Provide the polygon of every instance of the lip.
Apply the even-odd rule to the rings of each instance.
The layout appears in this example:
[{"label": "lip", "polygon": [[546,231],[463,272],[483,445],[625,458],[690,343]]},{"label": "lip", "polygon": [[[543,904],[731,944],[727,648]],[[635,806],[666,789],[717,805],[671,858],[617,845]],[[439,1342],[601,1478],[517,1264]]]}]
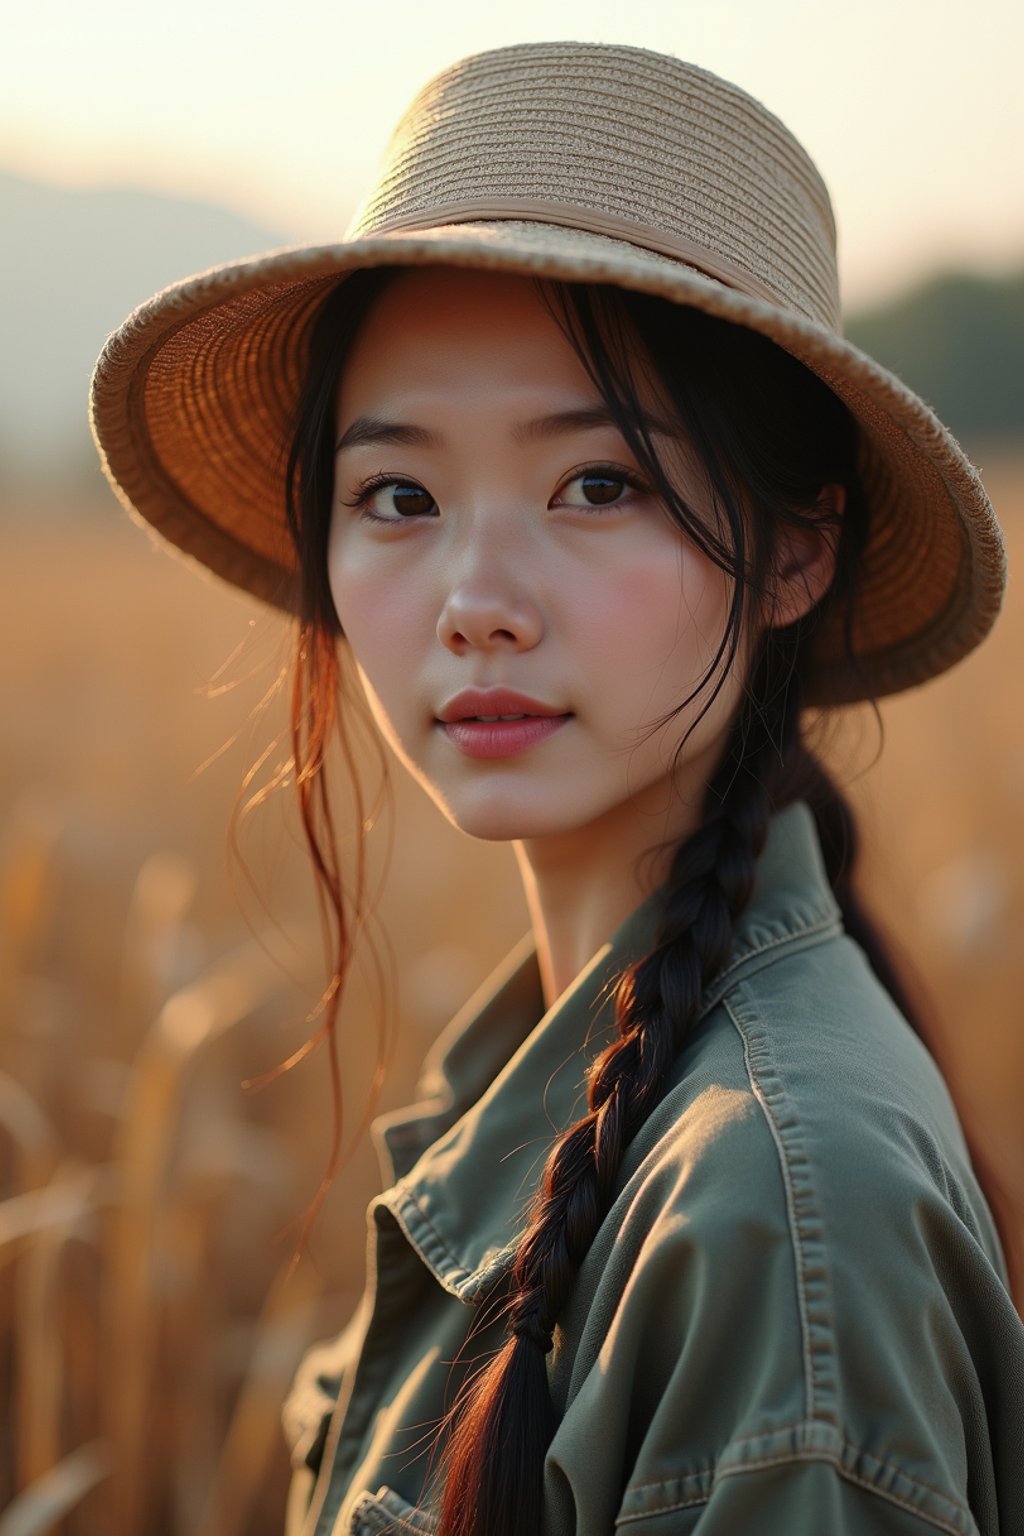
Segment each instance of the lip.
[{"label": "lip", "polygon": [[[511,689],[467,689],[445,704],[438,717],[439,724],[455,747],[466,756],[478,759],[494,759],[515,756],[539,744],[560,730],[572,717],[571,712],[563,711]],[[502,715],[522,717],[515,719],[479,718]]]},{"label": "lip", "polygon": [[504,687],[489,689],[471,689],[461,692],[446,703],[439,712],[437,717],[444,725],[470,720],[478,721],[482,717],[521,715],[540,718],[565,718],[570,713]]}]

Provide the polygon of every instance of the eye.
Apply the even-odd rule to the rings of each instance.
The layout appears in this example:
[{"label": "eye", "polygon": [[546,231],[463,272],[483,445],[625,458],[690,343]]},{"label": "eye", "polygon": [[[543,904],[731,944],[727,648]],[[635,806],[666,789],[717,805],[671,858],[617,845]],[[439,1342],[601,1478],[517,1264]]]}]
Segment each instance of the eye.
[{"label": "eye", "polygon": [[634,473],[613,465],[595,465],[577,473],[564,483],[556,495],[555,502],[559,505],[597,511],[607,507],[623,506],[631,500],[628,491],[650,494],[650,488]]},{"label": "eye", "polygon": [[396,477],[379,474],[359,483],[351,499],[342,499],[344,505],[354,508],[367,520],[392,524],[422,516],[430,516],[437,512],[436,505],[429,492],[416,483]]}]

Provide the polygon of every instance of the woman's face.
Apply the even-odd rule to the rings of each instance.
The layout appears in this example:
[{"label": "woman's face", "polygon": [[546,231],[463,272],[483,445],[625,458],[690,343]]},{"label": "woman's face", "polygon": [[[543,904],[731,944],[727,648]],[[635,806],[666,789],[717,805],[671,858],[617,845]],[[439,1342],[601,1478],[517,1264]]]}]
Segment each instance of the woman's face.
[{"label": "woman's face", "polygon": [[[697,686],[716,653],[726,622],[732,582],[685,539],[651,491],[579,360],[526,278],[429,268],[402,275],[373,304],[340,380],[337,405],[338,450],[329,545],[329,580],[334,601],[376,720],[393,749],[454,824],[476,838],[530,840],[581,832],[616,836],[631,822],[643,847],[692,824],[740,695],[737,666],[688,739],[673,777],[673,755],[709,695],[659,725]],[[707,491],[678,444],[663,435],[655,438],[692,505],[707,506]]]}]

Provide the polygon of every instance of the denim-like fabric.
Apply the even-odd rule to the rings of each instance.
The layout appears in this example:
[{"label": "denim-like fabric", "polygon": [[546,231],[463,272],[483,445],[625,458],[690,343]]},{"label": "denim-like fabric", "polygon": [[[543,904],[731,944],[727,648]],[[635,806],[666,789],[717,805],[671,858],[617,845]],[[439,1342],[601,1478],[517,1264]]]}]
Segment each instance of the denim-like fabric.
[{"label": "denim-like fabric", "polygon": [[[669,1089],[625,1153],[614,1202],[584,1260],[547,1363],[559,1424],[545,1463],[545,1536],[675,1536],[904,1536],[1024,1533],[1024,1328],[1007,1294],[1002,1256],[945,1086],[932,1061],[842,930],[807,808],[798,804],[775,818],[730,960],[674,1066]],[[422,1103],[374,1123],[387,1188],[369,1206],[369,1276],[363,1304],[340,1339],[309,1352],[284,1412],[295,1468],[287,1536],[431,1530],[431,1436],[467,1369],[502,1338],[493,1322],[459,1355],[481,1304],[504,1286],[519,1228],[553,1135],[585,1108],[584,1067],[615,1031],[604,983],[651,944],[658,897],[637,910],[545,1017],[532,945],[526,941],[438,1042],[425,1067]]]}]

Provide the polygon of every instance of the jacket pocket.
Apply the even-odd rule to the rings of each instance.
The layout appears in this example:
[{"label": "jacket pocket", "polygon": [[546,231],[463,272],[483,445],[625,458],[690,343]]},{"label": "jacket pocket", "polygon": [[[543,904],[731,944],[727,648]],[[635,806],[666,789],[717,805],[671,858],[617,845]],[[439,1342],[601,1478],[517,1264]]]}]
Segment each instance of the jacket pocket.
[{"label": "jacket pocket", "polygon": [[406,1536],[432,1536],[438,1527],[438,1520],[428,1513],[411,1505],[391,1488],[382,1485],[374,1495],[367,1491],[359,1494],[353,1507],[348,1530],[350,1536]]}]

